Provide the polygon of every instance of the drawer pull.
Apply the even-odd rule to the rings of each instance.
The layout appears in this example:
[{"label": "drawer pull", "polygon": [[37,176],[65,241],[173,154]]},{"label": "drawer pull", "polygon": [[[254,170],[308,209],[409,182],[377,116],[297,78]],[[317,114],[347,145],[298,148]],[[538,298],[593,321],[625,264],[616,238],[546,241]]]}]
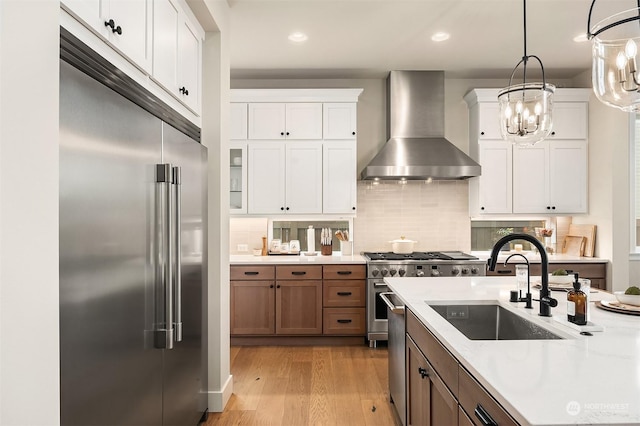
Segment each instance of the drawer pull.
[{"label": "drawer pull", "polygon": [[495,271],[499,274],[513,274],[514,272],[514,271],[507,269],[503,269],[505,270],[501,270]]},{"label": "drawer pull", "polygon": [[492,418],[481,405],[481,404],[478,403],[474,411],[475,416],[477,417],[484,426],[498,426],[498,423],[493,420]]},{"label": "drawer pull", "polygon": [[245,271],[244,274],[247,275],[252,275],[254,276],[259,274],[259,272],[257,271]]},{"label": "drawer pull", "polygon": [[426,369],[421,367],[418,367],[418,371],[421,376],[422,379],[426,379],[424,378],[428,377],[428,373]]},{"label": "drawer pull", "polygon": [[337,274],[342,275],[348,275],[352,274],[352,271],[337,271]]},{"label": "drawer pull", "polygon": [[294,275],[300,276],[302,275],[306,275],[306,271],[292,271],[291,274]]},{"label": "drawer pull", "polygon": [[337,322],[343,324],[347,324],[352,322],[352,320],[350,319],[338,319]]},{"label": "drawer pull", "polygon": [[348,296],[352,295],[352,292],[349,292],[344,291],[340,292],[337,292],[337,295],[340,296]]}]

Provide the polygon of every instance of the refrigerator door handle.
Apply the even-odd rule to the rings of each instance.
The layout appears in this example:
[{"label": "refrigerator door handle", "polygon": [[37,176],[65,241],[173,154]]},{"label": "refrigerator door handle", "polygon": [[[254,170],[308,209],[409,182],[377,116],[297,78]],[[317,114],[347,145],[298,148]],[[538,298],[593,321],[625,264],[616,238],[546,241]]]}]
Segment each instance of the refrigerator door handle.
[{"label": "refrigerator door handle", "polygon": [[156,288],[162,294],[156,297],[156,324],[154,335],[154,347],[161,349],[172,349],[174,345],[173,314],[173,288],[172,283],[173,265],[171,260],[172,244],[173,237],[171,231],[174,213],[172,209],[172,170],[170,164],[156,164],[156,199],[155,203],[156,213],[157,238],[156,251],[157,249]]},{"label": "refrigerator door handle", "polygon": [[174,320],[175,342],[182,342],[182,296],[181,273],[181,185],[181,167],[172,167],[173,181],[173,209],[174,213],[173,224],[173,235],[174,239],[173,244],[173,267],[174,289]]}]

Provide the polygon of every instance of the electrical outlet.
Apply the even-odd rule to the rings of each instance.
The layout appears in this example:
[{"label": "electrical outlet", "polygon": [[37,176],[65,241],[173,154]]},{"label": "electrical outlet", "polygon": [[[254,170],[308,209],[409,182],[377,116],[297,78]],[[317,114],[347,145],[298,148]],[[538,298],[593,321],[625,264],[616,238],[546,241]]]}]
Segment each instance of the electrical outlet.
[{"label": "electrical outlet", "polygon": [[237,251],[240,252],[247,252],[248,250],[248,245],[246,244],[238,244],[237,247]]}]

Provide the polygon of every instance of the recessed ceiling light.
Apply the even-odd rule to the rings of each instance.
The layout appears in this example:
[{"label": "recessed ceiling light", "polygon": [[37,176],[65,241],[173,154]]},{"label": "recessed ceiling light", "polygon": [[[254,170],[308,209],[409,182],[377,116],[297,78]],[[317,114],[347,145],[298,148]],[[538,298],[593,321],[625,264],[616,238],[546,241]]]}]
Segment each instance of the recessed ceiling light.
[{"label": "recessed ceiling light", "polygon": [[307,35],[301,32],[292,32],[288,37],[289,40],[293,42],[300,43],[304,42],[308,39]]},{"label": "recessed ceiling light", "polygon": [[574,42],[584,42],[588,41],[587,36],[585,33],[582,33],[582,34],[575,36],[573,39]]},{"label": "recessed ceiling light", "polygon": [[431,40],[435,42],[439,42],[444,41],[450,38],[450,34],[445,32],[436,32],[438,33],[434,33],[431,37]]}]

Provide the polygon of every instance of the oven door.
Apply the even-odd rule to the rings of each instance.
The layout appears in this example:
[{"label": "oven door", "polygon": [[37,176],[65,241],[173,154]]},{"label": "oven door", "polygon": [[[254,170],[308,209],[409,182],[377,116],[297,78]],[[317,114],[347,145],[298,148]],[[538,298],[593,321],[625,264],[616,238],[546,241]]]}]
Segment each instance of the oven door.
[{"label": "oven door", "polygon": [[368,279],[367,298],[368,338],[370,341],[383,340],[387,340],[388,324],[388,319],[387,306],[383,299],[379,296],[383,293],[389,292],[389,290],[383,279],[379,278],[380,279]]}]

